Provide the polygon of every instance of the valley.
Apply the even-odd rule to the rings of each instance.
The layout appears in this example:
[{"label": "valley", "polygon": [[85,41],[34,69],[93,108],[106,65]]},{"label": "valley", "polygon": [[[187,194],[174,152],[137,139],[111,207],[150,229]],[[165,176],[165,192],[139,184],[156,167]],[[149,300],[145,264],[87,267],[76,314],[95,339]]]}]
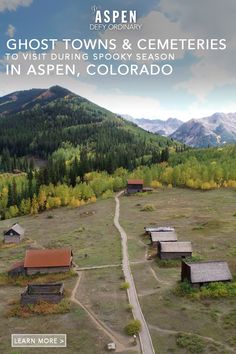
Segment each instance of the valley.
[{"label": "valley", "polygon": [[[235,325],[235,298],[227,298],[195,300],[176,295],[175,290],[180,278],[180,267],[178,263],[170,266],[162,266],[156,257],[147,261],[148,255],[156,251],[149,245],[149,237],[144,235],[143,228],[148,224],[155,224],[175,226],[179,239],[193,241],[194,255],[203,259],[220,259],[227,260],[234,278],[236,273],[235,251],[236,243],[234,232],[236,226],[235,209],[235,189],[220,189],[209,191],[196,191],[178,188],[161,188],[151,194],[142,194],[129,197],[121,196],[120,224],[127,233],[130,264],[142,310],[151,334],[156,354],[178,353],[183,354],[189,353],[188,348],[180,345],[184,338],[194,342],[206,354],[210,352],[216,354],[236,352],[234,331]],[[122,348],[122,353],[129,354],[140,351],[132,346],[132,339],[125,334],[124,327],[132,317],[132,313],[128,310],[128,302],[126,291],[119,289],[123,279],[121,264],[121,246],[120,237],[113,224],[115,209],[115,200],[111,198],[106,200],[99,200],[94,204],[74,209],[68,208],[59,208],[34,216],[21,217],[0,222],[0,232],[17,220],[26,228],[26,240],[19,245],[8,247],[1,244],[0,257],[1,270],[6,271],[12,263],[22,258],[25,249],[32,246],[55,247],[71,246],[74,253],[74,261],[78,266],[80,281],[74,297],[116,336]],[[56,324],[58,333],[68,333],[68,349],[60,352],[73,353],[79,351],[85,354],[102,353],[106,352],[104,348],[110,339],[103,330],[97,328],[96,324],[82,307],[73,301],[69,313],[62,314],[30,316],[26,318],[5,317],[12,305],[13,300],[17,301],[23,288],[19,286],[2,284],[0,305],[2,315],[0,328],[3,340],[0,345],[1,353],[9,354],[9,335],[17,329],[22,332],[51,332]],[[63,280],[69,297],[76,284],[77,276]],[[154,204],[154,210],[149,212],[141,211],[145,204]],[[27,350],[17,352],[21,354],[31,352]],[[34,353],[42,353],[41,349],[35,349]],[[101,268],[89,269],[96,266]],[[51,353],[57,352],[52,348]]]}]

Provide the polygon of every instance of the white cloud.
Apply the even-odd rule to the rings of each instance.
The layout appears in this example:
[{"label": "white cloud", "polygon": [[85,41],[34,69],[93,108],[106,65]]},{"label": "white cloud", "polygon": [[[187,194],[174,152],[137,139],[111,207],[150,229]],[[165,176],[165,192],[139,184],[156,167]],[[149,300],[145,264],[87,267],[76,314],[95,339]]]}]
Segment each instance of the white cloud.
[{"label": "white cloud", "polygon": [[31,4],[33,0],[0,0],[0,12],[2,12],[6,10],[13,11],[14,11],[18,8],[16,7],[22,6],[26,7],[30,5]]},{"label": "white cloud", "polygon": [[[188,38],[187,34],[182,30],[178,22],[172,21],[168,18],[162,13],[158,11],[152,11],[144,17],[138,19],[137,23],[142,25],[141,31],[132,31],[128,30],[116,31],[107,30],[103,32],[101,36],[104,40],[106,38],[110,39],[115,38],[117,42],[118,52],[120,53],[125,51],[122,48],[122,44],[124,39],[128,38],[132,45],[132,52],[133,54],[142,52],[137,46],[138,40],[142,38],[147,39],[152,38],[156,38],[164,40],[174,38]],[[174,52],[176,60],[184,56],[184,50],[175,50]],[[144,52],[150,54],[158,51],[152,50],[145,50]],[[166,53],[171,53],[171,51],[162,50]]]},{"label": "white cloud", "polygon": [[11,38],[13,38],[15,33],[16,29],[13,25],[9,24],[6,32],[6,35],[10,37]]},{"label": "white cloud", "polygon": [[128,114],[134,117],[155,117],[160,109],[160,104],[158,100],[152,98],[135,95],[127,95],[123,93],[118,91],[114,91],[107,94],[102,93],[98,90],[94,90],[87,93],[86,99],[87,98],[96,103],[97,103],[103,107],[116,113]]},{"label": "white cloud", "polygon": [[236,4],[235,0],[229,0],[225,1],[217,0],[206,0],[202,2],[191,0],[160,0],[160,10],[168,16],[175,19],[180,25],[182,30],[187,34],[193,38],[227,38],[227,49],[224,51],[201,51],[192,53],[199,60],[192,65],[190,69],[192,76],[177,84],[175,88],[181,88],[186,90],[202,102],[207,99],[208,94],[218,87],[222,87],[226,85],[236,84],[236,69],[235,65],[236,47],[235,24],[235,20]]}]

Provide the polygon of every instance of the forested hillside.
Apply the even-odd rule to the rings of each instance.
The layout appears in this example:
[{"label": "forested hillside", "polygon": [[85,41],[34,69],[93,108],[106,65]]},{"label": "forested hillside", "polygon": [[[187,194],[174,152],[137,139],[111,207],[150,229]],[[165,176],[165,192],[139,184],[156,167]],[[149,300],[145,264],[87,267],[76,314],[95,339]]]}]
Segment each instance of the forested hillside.
[{"label": "forested hillside", "polygon": [[64,148],[72,152],[76,149],[76,156],[80,165],[87,168],[83,171],[97,169],[112,172],[118,167],[132,169],[139,165],[144,163],[157,162],[163,160],[162,151],[165,147],[177,146],[172,140],[146,132],[133,124],[71,92],[59,87],[53,87],[48,90],[32,90],[33,92],[24,91],[10,95],[0,101],[0,106],[2,114],[0,118],[0,154],[4,155],[2,170],[8,153],[12,157],[35,156],[48,160],[55,150]]}]

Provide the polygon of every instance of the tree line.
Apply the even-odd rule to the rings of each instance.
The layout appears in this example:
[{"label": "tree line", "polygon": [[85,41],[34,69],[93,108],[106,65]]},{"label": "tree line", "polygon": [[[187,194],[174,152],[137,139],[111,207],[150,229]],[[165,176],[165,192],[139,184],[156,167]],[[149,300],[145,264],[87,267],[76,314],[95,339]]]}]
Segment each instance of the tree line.
[{"label": "tree line", "polygon": [[[133,170],[129,170],[123,167],[119,167],[112,173],[105,171],[89,171],[89,165],[86,165],[87,158],[82,162],[87,167],[83,170],[81,167],[79,157],[81,153],[80,148],[75,148],[63,149],[55,153],[55,161],[46,168],[33,170],[31,168],[28,173],[15,174],[0,174],[0,215],[2,219],[22,215],[33,214],[62,206],[78,207],[87,203],[94,202],[98,197],[107,198],[112,196],[114,191],[115,192],[125,188],[128,178],[143,178],[145,186],[150,186],[154,188],[169,187],[185,187],[193,189],[198,189],[207,190],[224,187],[236,188],[236,145],[221,148],[200,149],[168,154],[168,161],[163,161],[158,163],[147,165],[142,165]],[[61,159],[63,155],[65,159]]]}]

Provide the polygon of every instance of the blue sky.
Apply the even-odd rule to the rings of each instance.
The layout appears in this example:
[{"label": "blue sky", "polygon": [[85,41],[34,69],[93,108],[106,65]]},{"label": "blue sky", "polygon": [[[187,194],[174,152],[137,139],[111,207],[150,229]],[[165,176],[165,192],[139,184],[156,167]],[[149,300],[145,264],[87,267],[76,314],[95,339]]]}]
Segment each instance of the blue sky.
[{"label": "blue sky", "polygon": [[[236,36],[234,15],[236,11],[236,4],[234,0],[227,0],[223,2],[219,0],[166,0],[152,1],[134,0],[111,1],[53,0],[48,1],[36,0],[0,0],[0,96],[13,91],[35,87],[47,87],[58,84],[67,88],[115,112],[140,117],[165,119],[171,116],[186,120],[192,118],[198,118],[212,114],[217,111],[228,112],[236,111],[235,102],[236,74],[234,65],[236,54]],[[6,49],[5,43],[11,37],[16,39],[23,38],[56,38],[60,40],[64,38],[115,38],[119,41],[127,37],[134,41],[138,38],[226,38],[228,45],[227,50],[223,52],[192,53],[184,52],[174,63],[174,73],[170,76],[124,76],[90,77],[84,73],[80,78],[51,76],[30,78],[23,75],[19,78],[7,77],[4,71],[4,56]],[[109,31],[101,32],[89,30],[89,25],[92,21],[92,9],[93,4],[104,10],[137,10],[138,20],[142,25],[142,31]],[[123,62],[111,63],[117,66]],[[163,65],[162,61],[155,64]]]}]

